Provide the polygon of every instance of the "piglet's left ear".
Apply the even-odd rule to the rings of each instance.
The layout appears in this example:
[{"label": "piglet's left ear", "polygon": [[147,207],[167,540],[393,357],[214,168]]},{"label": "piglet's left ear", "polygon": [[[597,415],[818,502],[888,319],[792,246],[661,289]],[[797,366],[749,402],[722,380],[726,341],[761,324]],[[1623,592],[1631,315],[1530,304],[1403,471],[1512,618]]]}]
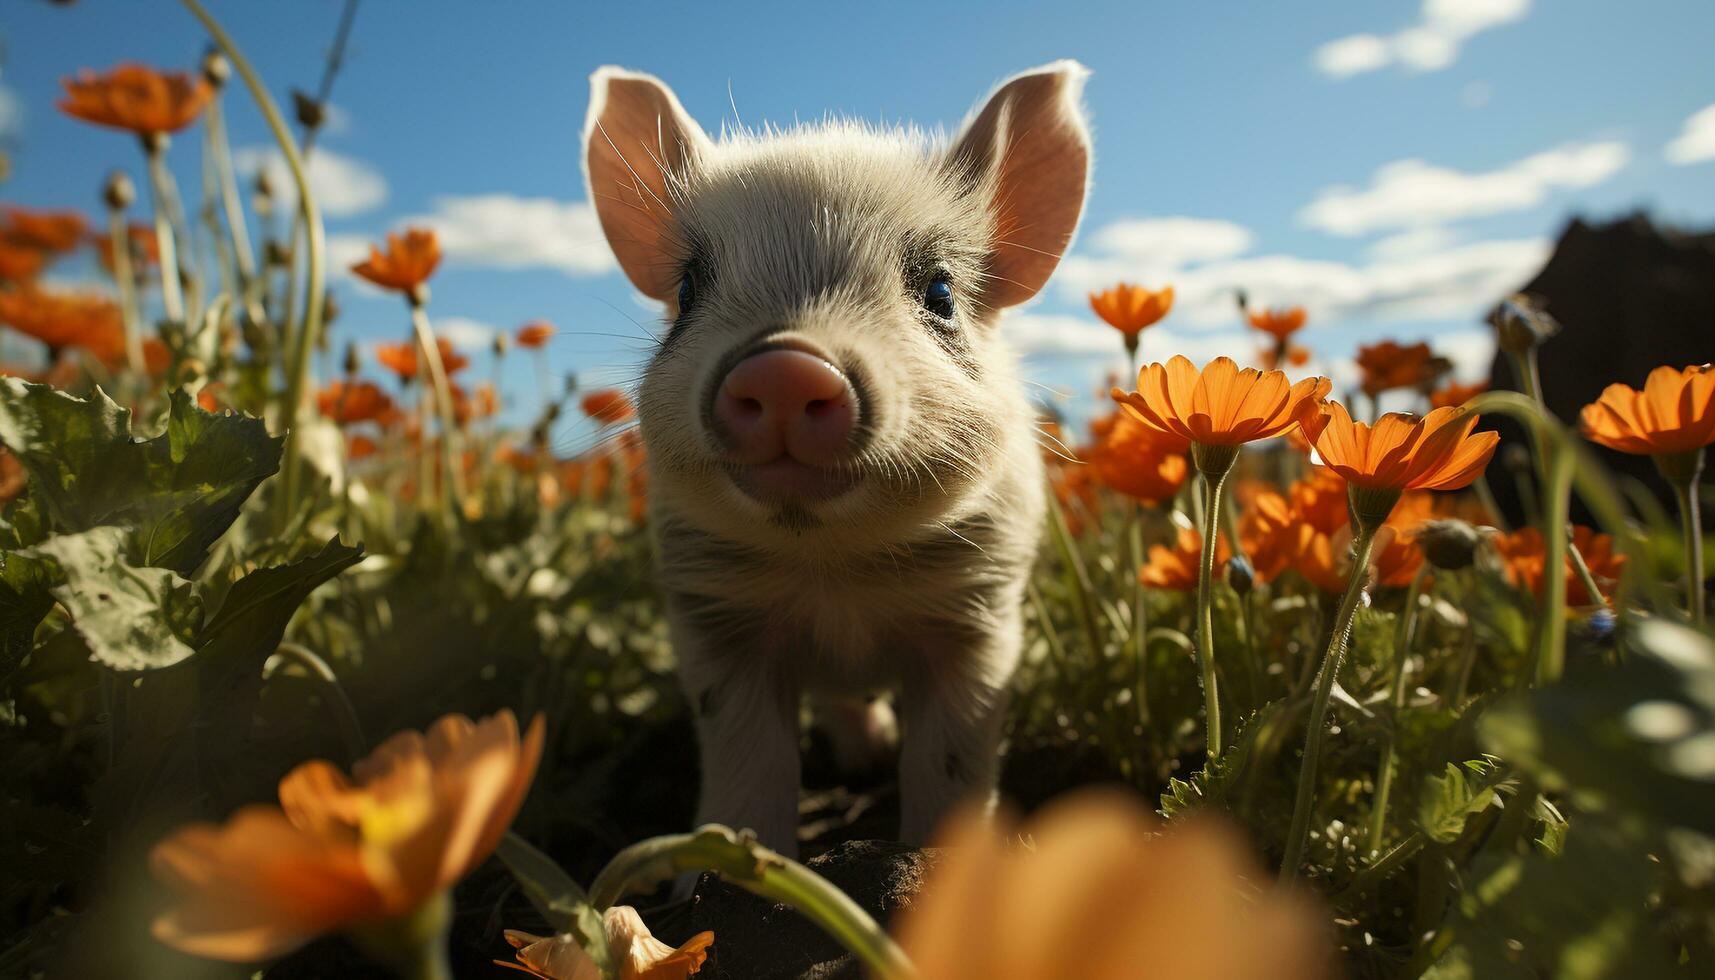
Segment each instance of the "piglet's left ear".
[{"label": "piglet's left ear", "polygon": [[995,217],[995,236],[983,297],[988,306],[1005,307],[1025,301],[1039,292],[1068,248],[1081,216],[1090,172],[1091,144],[1080,100],[1088,69],[1069,59],[1025,72],[1003,83],[966,124],[948,155],[948,165],[977,191],[986,194]]}]

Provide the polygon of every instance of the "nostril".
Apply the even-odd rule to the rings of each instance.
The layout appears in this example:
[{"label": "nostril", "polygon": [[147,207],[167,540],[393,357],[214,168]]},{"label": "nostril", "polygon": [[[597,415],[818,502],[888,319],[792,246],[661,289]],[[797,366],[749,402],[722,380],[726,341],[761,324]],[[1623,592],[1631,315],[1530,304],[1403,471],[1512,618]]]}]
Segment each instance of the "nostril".
[{"label": "nostril", "polygon": [[764,408],[761,402],[757,398],[743,397],[733,398],[734,404],[739,414],[746,417],[755,417],[763,414]]},{"label": "nostril", "polygon": [[813,417],[819,417],[824,416],[835,409],[836,405],[833,399],[815,399],[808,402],[805,406],[805,413]]}]

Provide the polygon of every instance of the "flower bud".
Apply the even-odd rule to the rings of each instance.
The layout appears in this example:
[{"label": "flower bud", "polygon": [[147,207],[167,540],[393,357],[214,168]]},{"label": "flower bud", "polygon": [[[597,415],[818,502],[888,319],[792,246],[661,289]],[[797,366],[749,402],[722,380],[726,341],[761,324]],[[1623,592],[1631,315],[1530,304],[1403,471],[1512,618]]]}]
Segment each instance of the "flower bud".
[{"label": "flower bud", "polygon": [[345,349],[342,365],[345,375],[354,376],[360,371],[361,361],[356,342],[348,342]]},{"label": "flower bud", "polygon": [[1417,539],[1431,565],[1439,570],[1456,571],[1470,567],[1473,563],[1481,538],[1476,528],[1467,522],[1456,519],[1426,521],[1417,531]]},{"label": "flower bud", "polygon": [[108,176],[103,188],[103,198],[108,208],[114,211],[124,211],[135,201],[136,195],[135,186],[127,173],[115,169]]},{"label": "flower bud", "polygon": [[1613,635],[1616,625],[1616,617],[1612,609],[1605,606],[1591,613],[1585,624],[1585,629],[1591,638],[1598,641],[1605,641]]},{"label": "flower bud", "polygon": [[308,132],[317,130],[326,122],[326,114],[324,105],[300,90],[294,89],[291,93],[297,120]]},{"label": "flower bud", "polygon": [[205,55],[201,67],[202,74],[211,86],[217,89],[222,88],[231,76],[231,66],[224,54],[217,48],[211,46]]},{"label": "flower bud", "polygon": [[1227,563],[1226,576],[1229,586],[1241,597],[1247,596],[1253,588],[1255,575],[1253,567],[1246,557],[1240,554],[1235,554]]},{"label": "flower bud", "polygon": [[508,350],[510,342],[509,337],[505,332],[497,331],[493,336],[491,343],[491,351],[494,357],[499,358],[504,357]]},{"label": "flower bud", "polygon": [[1512,295],[1495,307],[1488,316],[1488,322],[1496,329],[1498,346],[1503,350],[1513,354],[1523,354],[1539,346],[1560,331],[1560,325],[1543,307],[1541,301],[1535,297],[1521,293]]}]

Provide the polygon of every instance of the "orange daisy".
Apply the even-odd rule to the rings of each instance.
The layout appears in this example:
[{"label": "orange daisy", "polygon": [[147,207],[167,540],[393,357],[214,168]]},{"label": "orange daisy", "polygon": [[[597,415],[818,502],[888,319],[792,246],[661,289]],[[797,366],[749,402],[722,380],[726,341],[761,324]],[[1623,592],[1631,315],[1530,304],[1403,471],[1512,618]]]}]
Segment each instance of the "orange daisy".
[{"label": "orange daisy", "polygon": [[604,426],[617,424],[628,420],[635,414],[634,406],[624,392],[616,388],[608,388],[590,392],[581,398],[581,408],[585,415]]},{"label": "orange daisy", "polygon": [[557,334],[557,329],[551,324],[546,321],[537,320],[526,324],[519,328],[515,336],[517,344],[521,347],[532,349],[538,349],[545,345],[547,341]]},{"label": "orange daisy", "polygon": [[[1627,556],[1616,551],[1613,536],[1598,533],[1586,526],[1576,525],[1572,529],[1572,541],[1603,594],[1601,599],[1590,596],[1580,576],[1575,573],[1570,554],[1566,559],[1566,602],[1572,606],[1587,606],[1603,601],[1611,595],[1623,572]],[[1493,540],[1496,551],[1502,558],[1508,579],[1515,586],[1540,598],[1544,584],[1546,568],[1546,543],[1540,530],[1533,526],[1525,526],[1509,533],[1496,536]]]},{"label": "orange daisy", "polygon": [[94,124],[131,131],[143,136],[158,136],[179,131],[194,121],[214,96],[213,89],[202,76],[181,72],[163,73],[142,65],[125,63],[100,76],[86,68],[77,78],[62,80],[67,96],[57,106],[68,115]]},{"label": "orange daisy", "polygon": [[1089,294],[1090,307],[1100,318],[1126,336],[1129,344],[1135,345],[1136,337],[1141,331],[1163,319],[1170,311],[1174,301],[1173,286],[1166,286],[1157,291],[1133,284],[1120,283],[1107,290]]},{"label": "orange daisy", "polygon": [[1304,419],[1305,433],[1327,466],[1353,485],[1366,490],[1452,490],[1468,486],[1484,471],[1500,438],[1495,432],[1473,433],[1479,416],[1460,408],[1439,408],[1422,417],[1401,413],[1387,413],[1373,425],[1353,421],[1342,404],[1330,402],[1322,404],[1319,412]]},{"label": "orange daisy", "polygon": [[[409,383],[419,375],[418,344],[408,341],[400,343],[381,343],[376,346],[376,358],[381,365],[394,373],[404,383]],[[467,367],[470,362],[468,358],[458,352],[446,338],[437,338],[436,342],[446,373],[450,376]]]},{"label": "orange daisy", "polygon": [[1693,453],[1715,441],[1715,367],[1705,364],[1678,370],[1664,366],[1651,371],[1642,391],[1618,383],[1607,386],[1597,401],[1582,408],[1580,422],[1586,438],[1620,452],[1656,456]]},{"label": "orange daisy", "polygon": [[350,424],[384,418],[394,408],[392,399],[375,384],[367,381],[350,382],[334,381],[324,386],[317,394],[318,409],[322,415],[342,424]]},{"label": "orange daisy", "polygon": [[1252,327],[1274,336],[1279,341],[1284,342],[1305,325],[1307,317],[1304,307],[1260,309],[1248,314],[1248,321]]},{"label": "orange daisy", "polygon": [[380,287],[412,295],[432,276],[441,259],[441,252],[436,234],[432,230],[414,227],[407,229],[403,235],[388,233],[386,252],[372,245],[369,258],[352,266],[352,272]]},{"label": "orange daisy", "polygon": [[27,286],[21,289],[0,292],[0,321],[46,344],[52,352],[70,348],[84,348],[103,360],[113,360],[124,355],[125,346],[122,314],[118,304],[100,295],[57,292]]},{"label": "orange daisy", "polygon": [[12,240],[11,236],[0,233],[0,282],[24,282],[35,279],[46,265],[50,256],[40,249]]},{"label": "orange daisy", "polygon": [[1154,429],[1123,413],[1116,413],[1113,424],[1102,439],[1082,454],[1097,480],[1112,489],[1141,501],[1155,503],[1170,498],[1179,491],[1189,473],[1189,465],[1185,456],[1189,444],[1183,439]]},{"label": "orange daisy", "polygon": [[4,210],[9,223],[4,232],[7,238],[19,244],[49,253],[69,252],[78,247],[86,232],[87,223],[80,213],[70,210],[32,210],[16,207],[8,207]]},{"label": "orange daisy", "polygon": [[521,738],[514,715],[505,710],[478,723],[459,715],[444,716],[423,735],[411,730],[394,735],[353,768],[354,781],[329,762],[311,761],[289,772],[279,785],[280,806],[252,805],[239,810],[222,825],[194,824],[180,829],[153,849],[150,864],[180,902],[153,922],[155,938],[182,951],[214,959],[247,962],[277,957],[323,934],[370,926],[404,917],[445,892],[492,853],[515,816],[531,784],[542,749],[543,723],[539,716]]},{"label": "orange daisy", "polygon": [[[1157,544],[1149,546],[1146,564],[1140,571],[1140,579],[1145,586],[1171,591],[1189,592],[1199,588],[1199,563],[1202,547],[1202,539],[1198,532],[1189,528],[1180,528],[1173,547]],[[1216,539],[1215,567],[1219,568],[1231,558],[1231,550],[1225,535],[1217,534]]]},{"label": "orange daisy", "polygon": [[1489,382],[1485,380],[1469,384],[1461,384],[1456,381],[1450,381],[1443,387],[1431,393],[1429,399],[1432,408],[1457,407],[1477,396],[1488,391],[1490,387]]},{"label": "orange daisy", "polygon": [[1452,366],[1443,359],[1436,357],[1427,343],[1421,342],[1407,346],[1388,340],[1377,344],[1360,347],[1355,360],[1362,373],[1362,391],[1373,398],[1383,392],[1403,388],[1427,388]]},{"label": "orange daisy", "polygon": [[1238,446],[1246,442],[1278,436],[1298,425],[1300,416],[1311,412],[1332,387],[1328,378],[1314,377],[1291,383],[1282,372],[1240,368],[1229,358],[1219,356],[1200,371],[1183,355],[1172,358],[1167,364],[1148,364],[1140,371],[1136,391],[1128,393],[1116,387],[1111,394],[1131,415],[1157,430],[1177,436],[1199,446]]}]

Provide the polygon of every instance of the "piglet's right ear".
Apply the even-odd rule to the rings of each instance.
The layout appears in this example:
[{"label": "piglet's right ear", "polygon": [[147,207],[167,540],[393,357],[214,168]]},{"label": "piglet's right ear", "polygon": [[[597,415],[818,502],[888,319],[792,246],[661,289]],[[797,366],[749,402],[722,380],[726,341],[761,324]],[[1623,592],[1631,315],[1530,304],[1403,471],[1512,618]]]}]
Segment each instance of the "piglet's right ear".
[{"label": "piglet's right ear", "polygon": [[668,247],[672,230],[669,182],[683,179],[711,144],[701,128],[685,111],[670,88],[653,76],[605,65],[591,76],[591,102],[583,136],[588,192],[610,246],[626,276],[645,295],[664,302],[676,294],[679,274],[670,259],[673,250]]}]

